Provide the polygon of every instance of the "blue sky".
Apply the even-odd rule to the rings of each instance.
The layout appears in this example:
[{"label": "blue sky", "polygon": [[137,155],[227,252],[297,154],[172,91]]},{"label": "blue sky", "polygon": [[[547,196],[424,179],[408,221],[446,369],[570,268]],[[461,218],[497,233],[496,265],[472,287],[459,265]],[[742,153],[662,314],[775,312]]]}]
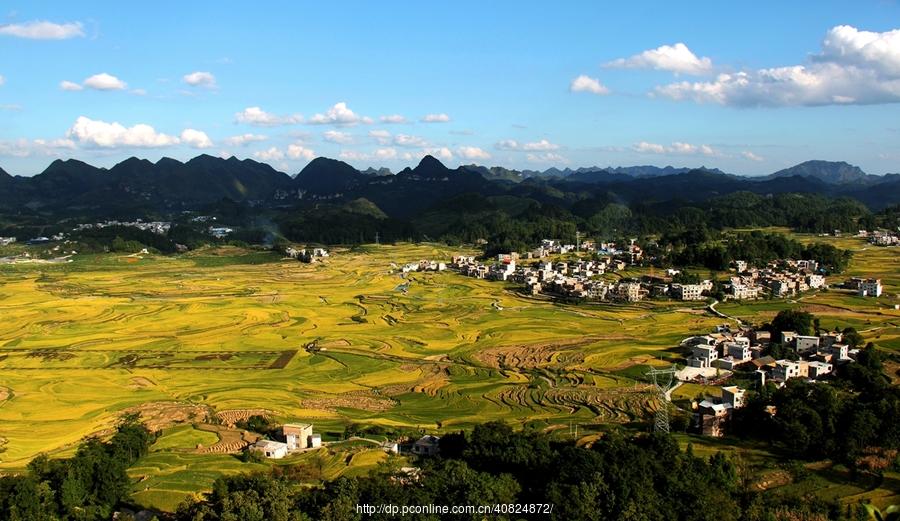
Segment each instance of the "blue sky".
[{"label": "blue sky", "polygon": [[636,165],[714,166],[738,174],[764,174],[809,159],[846,160],[872,173],[900,172],[900,10],[897,1],[817,2],[616,2],[445,2],[361,2],[236,4],[169,2],[3,2],[0,20],[0,167],[13,174],[34,175],[56,158],[73,157],[106,167],[133,155],[154,160],[164,156],[187,159],[200,153],[258,159],[293,175],[314,156],[338,157],[358,167],[385,166],[397,170],[432,152],[450,165],[470,163],[526,168]]}]

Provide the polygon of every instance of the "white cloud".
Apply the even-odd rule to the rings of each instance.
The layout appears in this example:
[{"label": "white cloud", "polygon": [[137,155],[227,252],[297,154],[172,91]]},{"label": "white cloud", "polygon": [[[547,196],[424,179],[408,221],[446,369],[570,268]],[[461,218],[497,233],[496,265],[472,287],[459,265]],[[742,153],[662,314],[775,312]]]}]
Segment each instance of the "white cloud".
[{"label": "white cloud", "polygon": [[371,155],[364,152],[353,150],[341,150],[338,157],[341,159],[349,161],[366,161],[371,159]]},{"label": "white cloud", "polygon": [[0,86],[3,86],[5,83],[5,77],[2,75],[0,75]]},{"label": "white cloud", "polygon": [[382,116],[378,119],[383,123],[394,124],[400,124],[409,122],[404,116],[397,114]]},{"label": "white cloud", "polygon": [[742,157],[749,160],[758,162],[763,161],[764,161],[764,158],[756,154],[751,151],[743,151],[741,154]]},{"label": "white cloud", "polygon": [[477,147],[469,146],[462,146],[457,149],[457,153],[461,156],[466,159],[478,159],[482,160],[486,159],[490,159],[490,154],[482,149]]},{"label": "white cloud", "polygon": [[586,92],[601,95],[605,95],[610,93],[610,90],[605,86],[596,78],[592,78],[586,75],[580,75],[571,82],[570,89],[571,92]]},{"label": "white cloud", "polygon": [[235,118],[237,122],[251,125],[262,126],[274,126],[295,124],[302,121],[301,115],[286,115],[282,116],[266,112],[257,106],[246,108],[242,111],[235,114]]},{"label": "white cloud", "polygon": [[814,61],[837,63],[875,69],[888,76],[896,78],[900,75],[900,29],[880,33],[867,31],[861,31],[854,27],[847,25],[833,27],[828,32],[822,44],[822,54],[813,57]]},{"label": "white cloud", "polygon": [[75,143],[70,139],[56,139],[52,140],[36,139],[32,140],[22,139],[18,139],[13,141],[4,141],[0,140],[0,156],[6,156],[23,158],[36,155],[45,156],[60,156],[68,154],[76,147]]},{"label": "white cloud", "polygon": [[368,132],[368,136],[375,139],[378,143],[382,145],[386,145],[390,143],[391,137],[391,133],[385,130],[372,130]]},{"label": "white cloud", "polygon": [[107,73],[100,73],[85,79],[82,86],[97,90],[122,90],[126,88],[127,84],[118,78]]},{"label": "white cloud", "polygon": [[392,148],[380,148],[375,151],[374,155],[376,159],[383,160],[388,160],[395,159],[398,154],[396,149]]},{"label": "white cloud", "polygon": [[[375,160],[380,161],[385,161],[397,159],[399,155],[396,149],[389,147],[375,149],[374,153],[369,153],[356,150],[341,150],[338,156],[342,159],[350,161],[371,161]],[[412,155],[408,153],[404,153],[403,155],[412,157]]]},{"label": "white cloud", "polygon": [[424,147],[428,146],[428,142],[424,138],[417,136],[402,134],[398,134],[393,138],[393,143],[398,146],[407,147]]},{"label": "white cloud", "polygon": [[708,74],[712,69],[712,61],[708,57],[698,58],[683,42],[672,45],[664,45],[657,48],[648,50],[628,58],[618,59],[607,63],[606,67],[621,68],[645,68],[694,75]]},{"label": "white cloud", "polygon": [[450,121],[450,117],[445,113],[433,113],[431,114],[427,114],[421,118],[421,121],[427,123],[441,123]]},{"label": "white cloud", "polygon": [[526,155],[526,159],[530,162],[535,163],[567,163],[568,161],[566,158],[556,153],[550,152],[546,152],[538,154],[530,153]]},{"label": "white cloud", "polygon": [[245,146],[250,143],[263,141],[267,139],[267,136],[263,135],[249,133],[245,133],[240,135],[232,136],[225,138],[224,142],[230,146]]},{"label": "white cloud", "polygon": [[670,145],[664,145],[642,141],[633,146],[634,151],[642,153],[646,153],[676,155],[701,155],[713,157],[722,155],[710,146],[704,144],[698,145],[682,142],[674,142]]},{"label": "white cloud", "polygon": [[270,149],[255,152],[253,155],[254,157],[263,161],[276,161],[284,159],[284,152],[279,149],[275,147],[268,148]]},{"label": "white cloud", "polygon": [[822,53],[813,56],[810,64],[750,70],[718,75],[713,82],[680,82],[656,87],[655,94],[676,100],[690,100],[700,103],[713,103],[731,106],[810,106],[840,104],[875,104],[900,102],[900,30],[877,33],[858,30],[850,26],[837,26],[828,32],[822,44]]},{"label": "white cloud", "polygon": [[302,159],[303,160],[310,161],[315,158],[315,154],[313,150],[306,148],[299,144],[292,144],[288,146],[288,155],[291,159],[298,160]]},{"label": "white cloud", "polygon": [[80,116],[66,134],[67,138],[72,139],[83,145],[106,148],[123,147],[162,147],[174,145],[179,143],[179,137],[159,133],[151,126],[144,124],[138,124],[131,127],[126,127],[116,122],[110,123],[97,120],[92,120],[84,116]]},{"label": "white cloud", "polygon": [[330,108],[323,114],[316,114],[310,118],[309,123],[316,124],[329,124],[349,126],[350,125],[355,125],[359,123],[372,123],[371,118],[360,116],[349,109],[346,102],[339,102]]},{"label": "white cloud", "polygon": [[323,138],[327,141],[334,143],[343,144],[349,144],[353,142],[353,138],[351,134],[334,130],[330,130],[323,133]]},{"label": "white cloud", "polygon": [[541,139],[540,141],[524,143],[509,139],[510,140],[503,140],[495,144],[495,148],[502,150],[546,151],[551,151],[561,149],[560,145],[552,143],[545,139]]},{"label": "white cloud", "polygon": [[543,139],[537,142],[526,143],[522,145],[522,149],[528,151],[546,151],[557,150],[561,147],[559,145],[552,143],[545,139]]},{"label": "white cloud", "polygon": [[424,148],[423,151],[424,154],[431,155],[437,159],[446,160],[453,160],[453,154],[448,147],[432,147],[430,148]]},{"label": "white cloud", "polygon": [[212,73],[203,71],[197,71],[183,76],[183,81],[189,85],[197,87],[216,88],[216,79]]},{"label": "white cloud", "polygon": [[83,26],[80,22],[56,23],[45,21],[31,21],[20,24],[10,24],[0,25],[0,35],[4,35],[22,38],[32,39],[58,40],[84,36]]},{"label": "white cloud", "polygon": [[206,133],[195,129],[184,129],[180,136],[181,141],[191,147],[201,149],[213,147],[213,143]]}]

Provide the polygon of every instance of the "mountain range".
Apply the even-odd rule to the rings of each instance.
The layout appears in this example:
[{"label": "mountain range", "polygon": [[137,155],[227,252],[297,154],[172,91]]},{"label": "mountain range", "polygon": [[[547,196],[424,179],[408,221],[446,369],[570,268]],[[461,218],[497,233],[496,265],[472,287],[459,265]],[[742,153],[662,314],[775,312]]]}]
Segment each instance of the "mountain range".
[{"label": "mountain range", "polygon": [[409,217],[460,194],[475,193],[485,196],[509,195],[569,205],[588,195],[606,194],[609,198],[626,202],[679,200],[698,201],[743,190],[761,195],[797,192],[857,198],[874,210],[900,203],[900,174],[870,175],[845,162],[810,161],[761,177],[746,177],[728,174],[714,168],[685,168],[646,166],[608,168],[548,169],[543,172],[471,165],[450,169],[434,157],[425,156],[417,166],[394,173],[385,168],[360,171],[345,162],[321,157],[315,159],[293,177],[260,162],[200,155],[184,163],[167,157],[155,162],[132,157],[105,170],[74,159],[53,161],[43,172],[32,177],[13,177],[0,168],[0,210],[84,214],[194,209],[226,198],[265,207],[279,207],[365,199],[391,217]]}]

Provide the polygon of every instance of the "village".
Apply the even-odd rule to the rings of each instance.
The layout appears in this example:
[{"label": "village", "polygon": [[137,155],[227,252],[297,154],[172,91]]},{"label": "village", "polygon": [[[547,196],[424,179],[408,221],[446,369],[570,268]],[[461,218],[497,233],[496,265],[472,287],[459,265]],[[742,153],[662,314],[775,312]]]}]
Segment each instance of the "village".
[{"label": "village", "polygon": [[[424,260],[402,266],[401,273],[454,270],[464,276],[488,280],[510,282],[524,286],[524,292],[532,296],[543,295],[554,298],[570,298],[606,302],[636,302],[649,298],[666,298],[682,301],[701,301],[714,298],[714,291],[721,290],[721,299],[750,300],[768,297],[785,299],[808,291],[827,288],[824,270],[815,259],[781,259],[772,261],[761,267],[751,267],[747,261],[734,261],[727,281],[706,280],[685,281],[681,270],[668,268],[660,276],[652,273],[635,278],[620,276],[619,280],[610,280],[600,277],[606,273],[618,273],[631,266],[641,265],[643,250],[633,242],[621,250],[613,243],[604,243],[598,247],[590,240],[577,246],[544,239],[540,248],[522,255],[515,252],[498,254],[492,262],[481,262],[471,255],[454,255],[449,263],[432,260]],[[841,287],[855,291],[861,296],[881,296],[882,290],[881,280],[857,278],[847,282]],[[589,258],[561,258],[575,251],[588,253]]]},{"label": "village", "polygon": [[[685,367],[675,374],[680,381],[723,384],[738,375],[758,390],[771,382],[781,388],[792,378],[818,383],[826,381],[845,365],[855,363],[861,350],[851,346],[840,332],[824,332],[814,335],[800,335],[792,331],[781,331],[775,339],[770,331],[745,327],[734,329],[729,324],[722,324],[709,334],[689,337],[681,341],[681,347],[689,349]],[[747,389],[736,385],[722,385],[720,396],[691,401],[693,428],[700,434],[716,437],[724,436],[728,431],[732,413],[745,405],[744,397]],[[777,359],[768,354],[776,343],[787,357]],[[769,413],[774,415],[778,412],[771,408]]]},{"label": "village", "polygon": [[860,230],[856,236],[867,239],[870,244],[883,247],[900,246],[900,234],[895,231],[876,230],[869,233],[867,230]]}]

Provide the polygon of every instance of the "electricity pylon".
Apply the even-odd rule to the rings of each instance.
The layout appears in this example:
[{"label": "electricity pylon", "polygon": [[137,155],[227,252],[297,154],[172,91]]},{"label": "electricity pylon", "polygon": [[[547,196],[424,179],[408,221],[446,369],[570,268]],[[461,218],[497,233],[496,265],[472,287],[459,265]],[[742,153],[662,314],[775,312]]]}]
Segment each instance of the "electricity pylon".
[{"label": "electricity pylon", "polygon": [[652,369],[645,374],[651,377],[660,402],[660,406],[655,415],[654,431],[660,432],[669,433],[670,429],[668,410],[668,398],[667,393],[673,386],[676,367],[671,365],[668,369]]}]

